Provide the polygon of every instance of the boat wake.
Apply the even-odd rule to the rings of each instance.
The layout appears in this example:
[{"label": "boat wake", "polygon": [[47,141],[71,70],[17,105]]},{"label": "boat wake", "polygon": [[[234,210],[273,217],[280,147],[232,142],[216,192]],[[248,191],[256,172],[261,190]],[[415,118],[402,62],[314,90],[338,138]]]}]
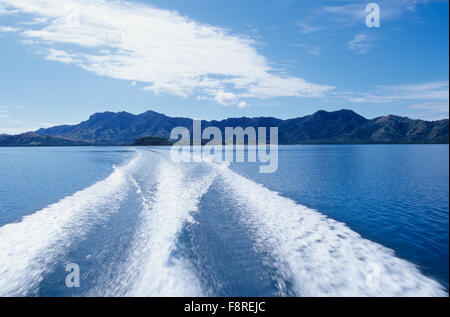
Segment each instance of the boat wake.
[{"label": "boat wake", "polygon": [[124,259],[118,259],[114,266],[117,271],[112,279],[107,278],[94,289],[86,290],[85,295],[116,296],[201,296],[216,295],[206,285],[204,274],[199,274],[202,264],[180,251],[187,242],[179,240],[183,231],[200,219],[202,201],[212,186],[232,202],[230,207],[249,236],[255,253],[266,267],[270,268],[279,294],[299,296],[446,296],[447,292],[439,283],[423,275],[416,266],[395,256],[394,251],[362,237],[344,224],[328,218],[319,212],[301,205],[233,171],[229,166],[208,161],[197,163],[173,163],[166,152],[139,150],[136,157],[127,164],[116,168],[109,177],[24,218],[19,222],[0,226],[0,296],[23,296],[39,294],[39,286],[47,272],[51,271],[58,258],[77,246],[77,242],[85,238],[94,224],[102,222],[121,210],[124,200],[139,196],[140,214]]},{"label": "boat wake", "polygon": [[127,266],[137,273],[136,281],[127,295],[134,296],[204,296],[200,282],[192,272],[188,260],[174,255],[177,245],[177,238],[185,223],[194,221],[191,214],[198,211],[198,204],[201,198],[207,191],[216,177],[216,173],[212,170],[197,178],[189,178],[183,167],[163,161],[158,168],[159,173],[157,189],[151,199],[147,199],[143,193],[143,206],[142,219],[133,244],[131,258],[133,262]]}]

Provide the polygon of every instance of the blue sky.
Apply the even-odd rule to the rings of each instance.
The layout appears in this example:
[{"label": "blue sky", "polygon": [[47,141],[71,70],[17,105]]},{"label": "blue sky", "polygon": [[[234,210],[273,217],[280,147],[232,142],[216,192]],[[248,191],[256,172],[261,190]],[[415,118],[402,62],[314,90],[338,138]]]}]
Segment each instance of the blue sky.
[{"label": "blue sky", "polygon": [[320,109],[331,111],[344,108],[351,109],[368,118],[391,114],[430,120],[448,118],[449,64],[449,1],[402,0],[374,1],[380,8],[380,27],[367,28],[365,7],[370,1],[230,0],[140,0],[118,1],[94,0],[0,0],[0,133],[18,133],[58,124],[77,123],[88,118],[91,113],[105,111],[125,111],[136,113],[152,110],[170,115],[207,119],[219,119],[238,116],[271,116],[289,118],[310,114]]}]

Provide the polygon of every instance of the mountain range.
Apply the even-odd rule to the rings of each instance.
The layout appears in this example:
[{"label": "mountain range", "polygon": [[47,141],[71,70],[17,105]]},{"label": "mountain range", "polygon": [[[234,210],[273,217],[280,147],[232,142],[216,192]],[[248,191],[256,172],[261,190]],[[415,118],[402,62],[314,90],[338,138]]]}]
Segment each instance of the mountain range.
[{"label": "mountain range", "polygon": [[[429,121],[417,120],[391,115],[368,119],[350,110],[343,110],[333,112],[319,111],[311,115],[285,120],[269,117],[262,117],[250,118],[246,117],[225,119],[220,121],[202,121],[202,128],[213,126],[217,127],[224,133],[225,127],[267,127],[279,127],[279,144],[395,144],[412,143],[449,144],[449,120]],[[98,145],[124,145],[133,144],[138,138],[151,137],[168,139],[172,128],[180,126],[185,127],[192,131],[193,120],[189,118],[171,117],[152,111],[148,111],[138,115],[125,112],[106,112],[93,114],[87,120],[75,125],[62,125],[14,136],[6,135],[0,135],[0,146]]]},{"label": "mountain range", "polygon": [[56,146],[81,146],[92,145],[92,143],[86,142],[79,140],[74,140],[62,137],[56,136],[50,136],[40,135],[33,132],[30,132],[17,135],[8,135],[4,134],[0,135],[0,146]]}]

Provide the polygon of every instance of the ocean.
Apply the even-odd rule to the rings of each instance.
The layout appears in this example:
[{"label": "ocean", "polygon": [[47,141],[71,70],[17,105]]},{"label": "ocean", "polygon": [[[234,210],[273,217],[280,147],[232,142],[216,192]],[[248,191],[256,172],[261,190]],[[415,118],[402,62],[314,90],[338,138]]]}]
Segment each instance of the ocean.
[{"label": "ocean", "polygon": [[[170,159],[169,147],[68,147],[0,148],[0,296],[403,296],[448,296],[449,280],[449,145],[299,145],[279,147],[277,172],[270,174],[259,174],[259,163],[214,163],[210,161],[177,163]],[[67,284],[68,265],[79,267],[79,288]]]}]

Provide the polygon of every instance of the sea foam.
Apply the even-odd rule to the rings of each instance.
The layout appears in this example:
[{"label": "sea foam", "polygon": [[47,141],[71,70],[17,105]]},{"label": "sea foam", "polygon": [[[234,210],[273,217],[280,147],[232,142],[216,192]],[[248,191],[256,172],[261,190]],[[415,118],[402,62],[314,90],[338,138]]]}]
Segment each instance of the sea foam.
[{"label": "sea foam", "polygon": [[192,213],[197,212],[200,199],[207,191],[216,177],[215,171],[211,170],[199,177],[190,177],[186,172],[187,167],[180,164],[173,164],[168,161],[162,161],[158,168],[157,185],[156,192],[150,195],[143,193],[143,204],[142,219],[135,237],[130,258],[128,274],[136,274],[135,281],[127,295],[132,296],[204,296],[200,281],[194,273],[188,260],[174,255],[180,233],[185,223],[193,221]]},{"label": "sea foam", "polygon": [[256,247],[261,253],[268,255],[267,263],[275,268],[279,276],[275,277],[282,295],[290,294],[298,296],[447,296],[445,289],[437,282],[425,276],[412,264],[395,256],[394,251],[372,241],[365,239],[342,223],[335,221],[316,211],[301,205],[229,169],[222,166],[218,170],[223,181],[223,190],[232,194],[240,211],[240,220],[252,231]]},{"label": "sea foam", "polygon": [[58,257],[64,254],[71,246],[75,242],[84,236],[93,224],[107,217],[118,209],[122,200],[126,195],[129,186],[128,173],[135,168],[140,158],[140,151],[137,156],[126,165],[121,167],[114,167],[113,173],[105,179],[94,184],[43,209],[25,217],[19,222],[5,225],[0,228],[0,296],[26,296],[42,279],[45,272],[51,270]]}]

